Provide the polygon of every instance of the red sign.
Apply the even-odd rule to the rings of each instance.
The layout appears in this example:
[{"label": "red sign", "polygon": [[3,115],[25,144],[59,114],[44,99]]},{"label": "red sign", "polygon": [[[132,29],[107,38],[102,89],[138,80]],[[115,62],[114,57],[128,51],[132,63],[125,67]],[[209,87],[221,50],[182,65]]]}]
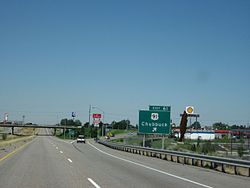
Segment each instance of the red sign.
[{"label": "red sign", "polygon": [[100,123],[100,120],[95,120],[94,119],[93,124],[95,124],[95,125]]},{"label": "red sign", "polygon": [[101,118],[102,115],[100,114],[93,114],[93,118]]}]

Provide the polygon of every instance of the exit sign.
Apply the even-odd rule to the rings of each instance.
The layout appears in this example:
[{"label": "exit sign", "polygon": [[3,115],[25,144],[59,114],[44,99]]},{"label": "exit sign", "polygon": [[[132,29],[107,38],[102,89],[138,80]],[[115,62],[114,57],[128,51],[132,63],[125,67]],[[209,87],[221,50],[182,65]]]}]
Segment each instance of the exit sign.
[{"label": "exit sign", "polygon": [[171,107],[169,106],[156,106],[150,105],[149,108],[150,111],[166,111],[170,112],[171,111]]},{"label": "exit sign", "polygon": [[145,110],[140,110],[139,113],[139,128],[138,132],[142,134],[170,134],[170,111],[163,111],[155,110],[157,111]]}]

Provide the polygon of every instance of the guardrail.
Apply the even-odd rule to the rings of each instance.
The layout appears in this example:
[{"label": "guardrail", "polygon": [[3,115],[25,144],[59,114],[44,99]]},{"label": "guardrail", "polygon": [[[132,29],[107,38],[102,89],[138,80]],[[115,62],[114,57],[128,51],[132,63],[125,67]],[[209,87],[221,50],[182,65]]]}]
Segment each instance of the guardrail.
[{"label": "guardrail", "polygon": [[168,150],[156,149],[144,147],[135,146],[127,145],[115,144],[100,140],[97,142],[113,149],[115,149],[123,151],[141,155],[152,157],[156,157],[165,160],[179,163],[184,164],[196,166],[212,169],[222,172],[226,173],[231,174],[246,176],[250,177],[250,161],[241,160],[237,160],[226,158],[212,156],[195,154],[183,152],[173,151]]}]

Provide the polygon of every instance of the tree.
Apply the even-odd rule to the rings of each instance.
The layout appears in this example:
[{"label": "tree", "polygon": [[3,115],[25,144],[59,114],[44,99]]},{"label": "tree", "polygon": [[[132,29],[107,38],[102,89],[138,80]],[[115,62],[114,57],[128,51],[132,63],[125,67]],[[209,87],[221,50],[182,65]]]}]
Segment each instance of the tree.
[{"label": "tree", "polygon": [[112,121],[111,125],[114,130],[114,126],[116,123],[116,121]]},{"label": "tree", "polygon": [[191,126],[190,128],[197,129],[201,129],[201,125],[200,122],[196,121],[198,122],[194,122]]},{"label": "tree", "polygon": [[85,135],[85,128],[84,127],[80,127],[82,128],[78,131],[78,135]]},{"label": "tree", "polygon": [[60,125],[65,126],[67,125],[67,119],[65,118],[66,119],[62,119],[60,123]]},{"label": "tree", "polygon": [[104,125],[102,121],[101,120],[99,124],[99,128],[101,131],[99,132],[99,136],[102,136],[102,131]]},{"label": "tree", "polygon": [[73,121],[73,119],[68,119],[64,118],[66,119],[62,119],[60,123],[61,126],[81,126],[82,124],[80,120],[77,120]]},{"label": "tree", "polygon": [[67,125],[71,126],[75,126],[75,122],[71,119],[68,119],[67,121]]},{"label": "tree", "polygon": [[113,129],[123,129],[123,130],[127,128],[128,125],[129,127],[130,121],[128,120],[121,120],[123,121],[115,122],[111,122],[113,123],[113,127],[112,125]]},{"label": "tree", "polygon": [[90,127],[89,126],[89,122],[86,122],[83,126],[86,128]]},{"label": "tree", "polygon": [[81,121],[77,119],[76,121],[75,119],[74,126],[82,126],[82,122]]},{"label": "tree", "polygon": [[229,125],[221,122],[218,122],[213,124],[213,129],[216,130],[228,130],[229,129]]}]

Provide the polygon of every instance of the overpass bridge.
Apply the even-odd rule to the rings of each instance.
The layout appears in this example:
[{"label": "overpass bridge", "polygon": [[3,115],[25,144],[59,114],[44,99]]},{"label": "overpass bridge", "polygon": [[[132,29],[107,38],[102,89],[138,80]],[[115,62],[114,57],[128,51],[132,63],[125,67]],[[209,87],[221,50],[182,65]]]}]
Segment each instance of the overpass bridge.
[{"label": "overpass bridge", "polygon": [[57,128],[58,129],[63,129],[64,133],[66,129],[77,129],[75,130],[81,129],[81,126],[69,126],[65,125],[67,126],[50,125],[37,125],[33,124],[29,125],[24,125],[8,124],[0,124],[0,127],[7,127],[12,129],[12,134],[14,134],[14,128],[45,128],[45,129],[47,128],[54,129],[56,133]]}]

